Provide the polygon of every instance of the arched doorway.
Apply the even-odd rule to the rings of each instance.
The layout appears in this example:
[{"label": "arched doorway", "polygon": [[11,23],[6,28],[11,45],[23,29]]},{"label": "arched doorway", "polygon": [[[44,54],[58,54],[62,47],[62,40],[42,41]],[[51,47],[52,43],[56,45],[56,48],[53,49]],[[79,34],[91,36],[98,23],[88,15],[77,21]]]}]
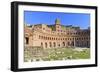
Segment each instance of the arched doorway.
[{"label": "arched doorway", "polygon": [[71,45],[72,46],[74,46],[74,42],[72,40]]},{"label": "arched doorway", "polygon": [[54,47],[56,47],[56,43],[55,42],[53,43]]},{"label": "arched doorway", "polygon": [[47,43],[45,43],[45,48],[47,48]]},{"label": "arched doorway", "polygon": [[65,45],[65,42],[62,43],[64,48]]},{"label": "arched doorway", "polygon": [[51,41],[50,43],[49,41],[50,49],[52,46]]},{"label": "arched doorway", "polygon": [[29,37],[25,37],[25,41],[26,39],[25,43],[28,44],[29,44]]},{"label": "arched doorway", "polygon": [[69,45],[67,46],[71,46],[71,43],[70,42],[66,43]]},{"label": "arched doorway", "polygon": [[43,47],[43,43],[41,41],[41,47]]},{"label": "arched doorway", "polygon": [[58,44],[58,47],[60,47],[60,44]]}]

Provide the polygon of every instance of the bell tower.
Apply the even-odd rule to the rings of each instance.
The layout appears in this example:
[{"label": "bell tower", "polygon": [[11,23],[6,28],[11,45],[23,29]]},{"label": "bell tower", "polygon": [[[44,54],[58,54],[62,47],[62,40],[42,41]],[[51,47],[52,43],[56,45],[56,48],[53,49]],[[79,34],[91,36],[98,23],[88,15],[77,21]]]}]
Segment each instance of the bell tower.
[{"label": "bell tower", "polygon": [[57,25],[60,25],[60,20],[57,18],[55,21],[56,26]]},{"label": "bell tower", "polygon": [[60,24],[60,19],[57,18],[55,21],[55,25],[56,31],[60,31],[61,29],[61,24],[60,26],[61,22]]}]

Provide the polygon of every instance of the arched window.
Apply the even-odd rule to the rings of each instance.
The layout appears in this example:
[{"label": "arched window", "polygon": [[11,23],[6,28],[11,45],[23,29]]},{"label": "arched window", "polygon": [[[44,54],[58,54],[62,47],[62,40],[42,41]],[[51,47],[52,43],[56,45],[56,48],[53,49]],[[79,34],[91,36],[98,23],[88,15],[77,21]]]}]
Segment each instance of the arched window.
[{"label": "arched window", "polygon": [[49,36],[48,39],[49,41]]},{"label": "arched window", "polygon": [[57,41],[57,38],[56,39]]}]

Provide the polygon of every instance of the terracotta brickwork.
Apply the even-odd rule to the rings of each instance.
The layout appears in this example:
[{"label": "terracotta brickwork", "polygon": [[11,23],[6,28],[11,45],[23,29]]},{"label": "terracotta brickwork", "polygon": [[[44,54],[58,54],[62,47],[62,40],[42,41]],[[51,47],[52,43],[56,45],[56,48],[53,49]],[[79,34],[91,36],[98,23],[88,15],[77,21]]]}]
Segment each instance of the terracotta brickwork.
[{"label": "terracotta brickwork", "polygon": [[25,40],[25,46],[41,47],[45,49],[48,48],[56,48],[60,47],[58,48],[67,47],[90,47],[90,28],[84,29],[80,29],[80,27],[75,27],[71,25],[67,26],[65,26],[62,24],[61,24],[59,19],[56,19],[55,22],[56,23],[51,25],[47,24],[35,24],[31,26],[25,26],[25,30],[24,28],[25,34],[24,36]]}]

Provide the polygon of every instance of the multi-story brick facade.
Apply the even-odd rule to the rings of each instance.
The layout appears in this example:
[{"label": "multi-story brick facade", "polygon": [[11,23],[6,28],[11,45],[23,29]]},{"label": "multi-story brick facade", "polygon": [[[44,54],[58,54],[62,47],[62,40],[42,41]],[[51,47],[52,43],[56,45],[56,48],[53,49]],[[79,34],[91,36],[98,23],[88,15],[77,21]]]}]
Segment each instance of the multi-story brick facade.
[{"label": "multi-story brick facade", "polygon": [[56,49],[65,48],[72,47],[70,48],[81,47],[88,47],[89,49],[90,45],[90,28],[84,29],[79,28],[81,27],[75,27],[71,25],[67,26],[66,24],[66,26],[62,24],[61,24],[59,19],[56,19],[55,22],[56,23],[51,25],[45,24],[35,24],[31,26],[29,26],[25,25],[25,27],[24,32],[25,30],[24,37],[25,44],[24,55],[24,61],[26,62],[31,60],[32,61],[36,59],[36,60],[46,58],[48,57],[50,52],[46,51],[47,49],[50,50],[48,49],[53,49],[53,47],[56,52],[55,48]]},{"label": "multi-story brick facade", "polygon": [[43,49],[49,48],[56,48],[60,47],[58,48],[67,47],[90,47],[90,28],[84,29],[80,29],[80,27],[74,27],[70,25],[71,26],[63,26],[63,24],[61,24],[59,19],[56,19],[55,22],[56,23],[51,25],[45,24],[35,24],[31,26],[27,26],[26,24],[24,31],[25,29],[25,46],[31,46],[35,47],[36,46],[45,48]]}]

